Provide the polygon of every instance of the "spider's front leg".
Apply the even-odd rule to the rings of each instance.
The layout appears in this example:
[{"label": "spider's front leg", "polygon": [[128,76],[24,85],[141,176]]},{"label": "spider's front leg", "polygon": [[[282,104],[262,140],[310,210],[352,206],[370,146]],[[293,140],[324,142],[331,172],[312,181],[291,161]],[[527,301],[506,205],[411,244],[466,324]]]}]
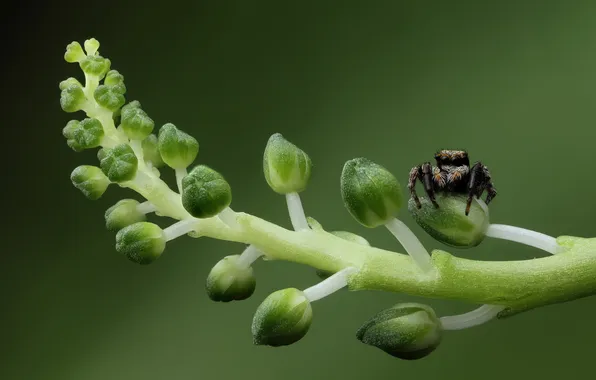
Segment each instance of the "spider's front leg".
[{"label": "spider's front leg", "polygon": [[470,210],[474,195],[478,198],[481,196],[485,189],[485,176],[484,165],[480,162],[476,162],[470,171],[470,175],[468,185],[468,196],[466,205],[465,214],[467,216]]},{"label": "spider's front leg", "polygon": [[494,185],[492,182],[490,173],[487,167],[483,165],[482,170],[483,170],[484,180],[484,188],[485,188],[487,192],[487,196],[485,202],[488,205],[495,196],[496,198],[497,192],[495,188],[494,189]]},{"label": "spider's front leg", "polygon": [[435,207],[436,208],[440,208],[435,199],[435,196],[433,182],[433,172],[431,164],[428,161],[421,166],[422,176],[422,182],[424,186],[426,192],[429,198]]},{"label": "spider's front leg", "polygon": [[411,199],[413,199],[415,203],[417,208],[419,209],[421,208],[421,204],[419,199],[416,193],[415,187],[418,179],[421,178],[422,173],[421,168],[420,166],[416,166],[411,169],[409,174],[408,187],[410,194]]}]

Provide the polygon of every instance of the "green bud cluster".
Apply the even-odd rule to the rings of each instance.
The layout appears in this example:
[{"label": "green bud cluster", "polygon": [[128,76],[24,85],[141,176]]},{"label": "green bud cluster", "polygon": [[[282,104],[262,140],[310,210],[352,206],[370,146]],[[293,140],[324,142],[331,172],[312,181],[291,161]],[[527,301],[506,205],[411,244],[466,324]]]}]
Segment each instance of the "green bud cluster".
[{"label": "green bud cluster", "polygon": [[296,193],[305,190],[311,175],[312,162],[307,154],[299,148],[286,140],[281,134],[277,133],[270,137],[266,146],[263,158],[263,169],[266,180],[270,187],[276,192],[280,194]]},{"label": "green bud cluster", "polygon": [[135,140],[143,140],[150,136],[154,128],[154,122],[141,107],[140,103],[138,101],[134,101],[121,108],[120,126],[128,138]]},{"label": "green bud cluster", "polygon": [[158,136],[158,147],[163,161],[170,167],[176,169],[183,169],[192,164],[199,152],[199,146],[198,141],[186,133],[180,130],[172,123],[167,123],[160,128]]},{"label": "green bud cluster", "polygon": [[425,305],[414,303],[404,303],[380,312],[363,325],[356,334],[358,339],[364,343],[378,348],[395,357],[408,360],[420,359],[428,355],[436,349],[442,340],[442,326],[433,309]]},{"label": "green bud cluster", "polygon": [[132,199],[123,199],[118,202],[106,210],[105,215],[106,228],[111,231],[117,231],[135,223],[146,221],[146,215],[138,210],[139,202]]},{"label": "green bud cluster", "polygon": [[67,145],[75,151],[80,151],[97,147],[101,144],[102,139],[104,136],[104,130],[100,121],[93,118],[87,118],[79,122],[76,120],[70,120],[63,129],[63,135],[67,140]]},{"label": "green bud cluster", "polygon": [[112,148],[106,149],[102,149],[100,165],[101,169],[110,180],[110,181],[119,183],[129,181],[135,177],[138,165],[138,159],[130,145],[122,143]]},{"label": "green bud cluster", "polygon": [[116,250],[120,253],[124,254],[130,261],[140,264],[149,264],[158,259],[164,251],[166,244],[166,239],[163,230],[155,224],[147,222],[137,222],[121,229],[116,235]]},{"label": "green bud cluster", "polygon": [[89,200],[97,200],[102,196],[111,182],[102,171],[101,169],[95,166],[83,165],[74,169],[70,177],[73,185],[83,193]]},{"label": "green bud cluster", "polygon": [[[87,100],[82,86],[81,84],[73,78],[69,78],[68,80],[61,82],[59,86],[61,90],[60,103],[61,107],[65,112],[70,113],[76,112],[82,109]],[[74,79],[73,81],[69,79]]]},{"label": "green bud cluster", "polygon": [[203,165],[197,165],[182,181],[182,205],[191,215],[197,218],[207,218],[212,217],[218,214],[231,204],[232,195],[230,186],[221,174],[207,166]]},{"label": "green bud cluster", "polygon": [[397,214],[403,204],[403,196],[399,182],[388,170],[366,158],[355,158],[345,163],[341,176],[341,192],[344,203],[349,212],[358,222],[367,227],[372,228],[385,224]]},{"label": "green bud cluster", "polygon": [[256,281],[252,267],[240,265],[239,262],[240,255],[233,255],[231,256],[226,256],[215,265],[210,272],[207,278],[206,285],[206,290],[208,295],[211,300],[221,302],[228,302],[236,300],[243,300],[248,298],[253,294],[256,287]]},{"label": "green bud cluster", "polygon": [[305,296],[303,292],[294,288],[289,288],[274,292],[265,299],[258,308],[253,319],[252,328],[253,342],[257,345],[266,345],[275,347],[293,344],[303,338],[309,330],[312,320],[312,308],[310,302]]},{"label": "green bud cluster", "polygon": [[414,202],[411,198],[408,204],[408,209],[416,222],[430,235],[437,240],[447,245],[460,248],[468,248],[477,246],[484,240],[489,224],[489,218],[488,209],[483,207],[477,202],[473,202],[468,216],[465,215],[467,196],[437,194],[435,197],[440,208],[436,208],[427,198],[419,198],[422,206],[419,210]]}]

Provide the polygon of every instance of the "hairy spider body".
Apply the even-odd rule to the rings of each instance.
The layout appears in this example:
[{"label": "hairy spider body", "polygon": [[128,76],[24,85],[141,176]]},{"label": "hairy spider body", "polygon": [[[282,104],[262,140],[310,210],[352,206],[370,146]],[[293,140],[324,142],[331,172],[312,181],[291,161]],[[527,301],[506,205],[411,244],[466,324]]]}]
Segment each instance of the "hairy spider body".
[{"label": "hairy spider body", "polygon": [[436,208],[440,208],[435,199],[435,193],[464,194],[468,196],[465,212],[468,216],[473,198],[473,197],[480,198],[485,190],[487,194],[485,202],[488,205],[497,193],[492,182],[491,176],[487,167],[480,162],[476,162],[471,168],[467,152],[462,150],[440,150],[435,154],[436,166],[432,166],[430,162],[426,162],[421,165],[412,168],[409,175],[408,187],[411,197],[415,202],[417,207],[421,209],[421,204],[416,193],[415,187],[417,180],[421,181],[430,200]]}]

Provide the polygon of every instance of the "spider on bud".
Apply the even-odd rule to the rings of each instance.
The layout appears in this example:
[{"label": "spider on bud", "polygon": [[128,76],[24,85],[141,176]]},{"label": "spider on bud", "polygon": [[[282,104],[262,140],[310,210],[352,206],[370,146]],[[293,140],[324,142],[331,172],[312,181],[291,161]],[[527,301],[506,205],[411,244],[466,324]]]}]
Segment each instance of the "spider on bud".
[{"label": "spider on bud", "polygon": [[480,162],[476,162],[471,168],[468,153],[462,150],[440,150],[435,154],[436,166],[432,166],[430,162],[426,162],[421,165],[413,167],[409,174],[408,188],[410,192],[410,195],[416,204],[417,208],[422,208],[415,189],[416,181],[420,180],[430,200],[436,208],[440,208],[435,199],[435,193],[443,192],[443,193],[466,194],[468,197],[465,212],[466,217],[469,213],[472,201],[475,195],[478,199],[486,190],[487,194],[485,202],[488,205],[497,194],[491,179],[490,173],[487,167]]}]

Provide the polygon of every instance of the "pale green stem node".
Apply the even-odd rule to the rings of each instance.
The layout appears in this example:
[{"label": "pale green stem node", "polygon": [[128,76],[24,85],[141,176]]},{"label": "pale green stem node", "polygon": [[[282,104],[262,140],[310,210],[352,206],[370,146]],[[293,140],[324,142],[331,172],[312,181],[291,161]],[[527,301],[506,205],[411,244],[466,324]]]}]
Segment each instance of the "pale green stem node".
[{"label": "pale green stem node", "polygon": [[410,360],[420,359],[432,353],[440,344],[442,337],[442,326],[433,309],[426,305],[414,303],[403,303],[380,312],[363,325],[356,334],[358,339],[364,343],[376,347],[393,356],[401,359]]},{"label": "pale green stem node", "polygon": [[121,229],[116,235],[116,250],[120,253],[124,254],[130,261],[140,264],[149,264],[158,259],[164,251],[166,244],[165,234],[161,228],[155,224],[147,222],[138,222]]},{"label": "pale green stem node", "polygon": [[257,345],[266,345],[275,347],[293,344],[303,338],[309,330],[312,320],[312,310],[310,302],[305,296],[303,292],[294,288],[289,288],[274,292],[265,299],[258,308],[253,319],[252,328],[253,342]]},{"label": "pale green stem node", "polygon": [[280,194],[298,193],[305,190],[309,181],[311,174],[312,163],[308,155],[298,147],[287,140],[281,134],[277,133],[272,135],[269,139],[264,152],[263,161],[263,169],[265,178],[269,186],[276,192]]},{"label": "pale green stem node", "polygon": [[247,299],[253,294],[256,287],[256,279],[254,275],[252,267],[243,265],[239,260],[241,255],[234,255],[230,256],[226,256],[215,265],[210,272],[206,281],[206,290],[210,299],[217,302],[229,302]]},{"label": "pale green stem node", "polygon": [[232,198],[231,188],[228,183],[220,173],[204,165],[198,165],[186,176],[182,180],[182,205],[191,215],[197,218],[207,218],[212,217],[218,214],[231,204]]},{"label": "pale green stem node", "polygon": [[366,158],[356,158],[345,162],[341,177],[341,193],[344,204],[348,211],[358,222],[367,227],[372,228],[385,224],[397,214],[401,207],[403,196],[399,182],[388,170]]}]

